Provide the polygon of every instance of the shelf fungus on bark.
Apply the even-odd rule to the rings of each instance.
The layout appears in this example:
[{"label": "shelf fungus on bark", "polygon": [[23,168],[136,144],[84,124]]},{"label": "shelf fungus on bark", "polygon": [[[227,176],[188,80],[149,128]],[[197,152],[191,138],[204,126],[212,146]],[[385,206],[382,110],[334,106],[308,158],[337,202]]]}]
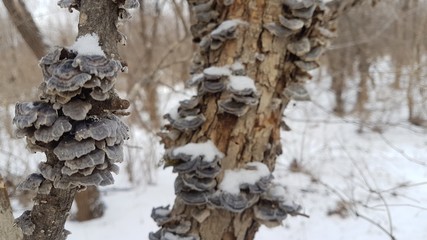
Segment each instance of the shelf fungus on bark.
[{"label": "shelf fungus on bark", "polygon": [[300,57],[310,52],[311,47],[309,39],[306,37],[304,37],[300,39],[299,40],[292,42],[287,45],[287,50],[291,52],[293,54]]},{"label": "shelf fungus on bark", "polygon": [[57,141],[61,138],[60,137],[64,135],[64,133],[71,131],[72,127],[71,123],[64,117],[59,117],[53,124],[52,126],[48,127],[49,126],[44,126],[38,129],[34,132],[34,136],[35,140],[45,143],[48,143],[53,141]]},{"label": "shelf fungus on bark", "polygon": [[114,138],[117,140],[113,143],[119,142],[120,143],[129,138],[129,133],[128,135],[129,130],[127,126],[122,123],[118,118],[113,115],[110,115],[105,117],[99,118],[95,120],[91,119],[87,119],[86,121],[79,122],[76,126],[74,135],[75,139],[79,141],[90,138],[100,141],[109,138]]},{"label": "shelf fungus on bark", "polygon": [[285,88],[283,92],[283,94],[286,98],[295,100],[296,101],[310,101],[311,99],[309,94],[307,90],[302,83],[290,82]]},{"label": "shelf fungus on bark", "polygon": [[34,232],[35,228],[35,224],[31,221],[31,212],[30,210],[26,210],[23,214],[14,220],[14,224],[18,225],[24,235],[30,235]]},{"label": "shelf fungus on bark", "polygon": [[160,226],[172,220],[171,217],[171,211],[169,208],[171,207],[168,205],[164,207],[160,206],[152,209],[151,216],[152,219]]},{"label": "shelf fungus on bark", "polygon": [[73,66],[73,59],[63,59],[54,69],[52,75],[46,82],[48,90],[52,92],[59,92],[74,91],[80,88],[88,81],[93,77],[88,73],[82,72],[78,69]]},{"label": "shelf fungus on bark", "polygon": [[227,99],[223,100],[219,100],[218,102],[218,105],[219,113],[226,113],[234,115],[238,117],[240,117],[246,114],[249,110],[249,106],[246,104],[245,103],[236,101],[232,99]]},{"label": "shelf fungus on bark", "polygon": [[66,139],[61,140],[59,144],[55,147],[53,151],[56,156],[57,156],[59,160],[63,161],[75,159],[87,154],[94,150],[95,150],[95,140],[91,139],[87,139],[80,141],[70,138]]},{"label": "shelf fungus on bark", "polygon": [[212,50],[216,50],[220,48],[223,44],[225,41],[236,38],[237,27],[240,25],[244,25],[246,23],[238,19],[233,19],[231,20],[227,20],[223,22],[217,27],[211,31],[210,36],[210,38],[207,36],[203,38],[201,43],[200,44],[201,49],[205,49],[205,51],[208,50],[208,45],[210,45],[210,49]]},{"label": "shelf fungus on bark", "polygon": [[294,64],[300,69],[305,72],[306,72],[319,68],[320,64],[314,61],[295,61]]},{"label": "shelf fungus on bark", "polygon": [[69,102],[64,105],[63,104],[62,111],[66,117],[67,116],[74,120],[80,121],[85,119],[87,115],[87,114],[92,107],[92,105],[88,102],[84,101],[80,99],[74,99]]},{"label": "shelf fungus on bark", "polygon": [[294,34],[294,31],[291,30],[281,25],[280,25],[273,22],[271,23],[264,24],[264,28],[266,29],[273,35],[280,38],[285,38],[290,36]]},{"label": "shelf fungus on bark", "polygon": [[62,8],[67,8],[71,13],[73,8],[77,10],[79,9],[79,1],[77,0],[59,0],[57,4],[58,4],[58,6]]},{"label": "shelf fungus on bark", "polygon": [[288,201],[288,197],[284,188],[277,184],[273,184],[265,193],[261,195],[260,200],[254,207],[254,214],[257,221],[269,227],[275,227],[281,224],[282,221],[289,215],[293,216],[300,215],[307,216],[304,214],[300,214],[301,206],[295,204]]},{"label": "shelf fungus on bark", "polygon": [[114,0],[112,1],[117,2],[119,7],[122,8],[128,9],[139,8],[140,6],[139,1],[137,0]]},{"label": "shelf fungus on bark", "polygon": [[17,189],[18,190],[22,191],[23,190],[33,191],[37,191],[40,186],[45,179],[42,174],[37,173],[33,173],[28,176],[27,176],[25,180],[18,184]]},{"label": "shelf fungus on bark", "polygon": [[53,109],[51,105],[40,101],[30,102],[17,103],[15,107],[15,116],[13,120],[13,124],[19,129],[23,129],[31,127],[38,129],[42,126],[52,126],[57,118],[58,118],[57,111]]},{"label": "shelf fungus on bark", "polygon": [[286,6],[290,8],[291,10],[302,9],[310,7],[314,5],[314,0],[282,0],[282,3]]},{"label": "shelf fungus on bark", "polygon": [[292,9],[292,15],[295,17],[306,19],[311,19],[313,15],[316,8],[316,4],[312,1],[312,6],[298,9]]},{"label": "shelf fungus on bark", "polygon": [[316,61],[320,58],[323,53],[324,49],[324,47],[318,46],[317,47],[313,47],[310,51],[303,56],[301,56],[301,60],[302,59],[305,61]]},{"label": "shelf fungus on bark", "polygon": [[169,120],[170,123],[172,127],[183,132],[188,131],[193,131],[199,128],[205,121],[205,117],[201,114],[195,116],[179,117],[174,118],[172,117],[168,114],[167,113],[164,117]]},{"label": "shelf fungus on bark", "polygon": [[195,19],[198,21],[190,27],[191,32],[193,36],[193,42],[200,42],[200,40],[212,30],[216,27],[216,23],[215,23],[219,16],[219,13],[215,9],[216,2],[213,0],[204,0],[200,1],[194,0],[196,1],[189,1],[191,9],[194,13]]},{"label": "shelf fungus on bark", "polygon": [[64,166],[72,170],[80,170],[97,166],[103,164],[105,160],[105,152],[99,149],[96,149],[88,154],[81,157],[66,161],[65,160]]},{"label": "shelf fungus on bark", "polygon": [[82,55],[78,54],[74,59],[72,63],[72,67],[79,68],[81,72],[92,74],[102,79],[106,77],[115,77],[119,71],[122,67],[119,61],[113,59],[109,59],[104,56],[100,55]]},{"label": "shelf fungus on bark", "polygon": [[281,25],[291,30],[296,32],[300,30],[304,27],[304,21],[301,20],[297,18],[286,18],[285,16],[281,15],[279,15],[279,21]]},{"label": "shelf fungus on bark", "polygon": [[154,233],[152,232],[149,233],[149,240],[200,240],[200,238],[196,236],[190,236],[178,234],[175,234],[166,230],[167,229],[162,229]]}]

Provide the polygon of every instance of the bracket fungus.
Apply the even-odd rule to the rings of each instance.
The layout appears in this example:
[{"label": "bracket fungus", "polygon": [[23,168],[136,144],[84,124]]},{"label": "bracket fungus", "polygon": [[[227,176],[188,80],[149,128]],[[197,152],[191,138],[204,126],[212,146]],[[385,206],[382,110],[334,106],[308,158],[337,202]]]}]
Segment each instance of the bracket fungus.
[{"label": "bracket fungus", "polygon": [[21,190],[37,191],[40,186],[45,179],[41,174],[36,173],[32,173],[23,181],[19,184],[18,183],[17,190],[23,191]]},{"label": "bracket fungus", "polygon": [[117,73],[122,67],[119,61],[111,59],[107,59],[105,56],[99,55],[82,55],[78,54],[72,62],[72,67],[81,69],[79,70],[86,73],[92,74],[102,79],[106,77],[116,77]]},{"label": "bracket fungus", "polygon": [[300,57],[309,52],[311,48],[309,39],[305,37],[304,37],[300,39],[300,40],[292,42],[287,45],[287,49],[293,54]]},{"label": "bracket fungus", "polygon": [[295,33],[291,30],[285,27],[280,25],[273,22],[271,23],[264,24],[264,28],[266,29],[273,35],[280,38],[283,38],[291,36],[291,35]]},{"label": "bracket fungus", "polygon": [[[57,214],[66,213],[71,205],[75,192],[84,189],[88,186],[106,186],[114,183],[113,173],[118,174],[120,168],[114,163],[123,162],[123,141],[129,138],[128,128],[117,116],[129,107],[129,102],[119,98],[114,87],[119,71],[123,71],[125,67],[119,60],[110,58],[118,58],[116,52],[112,53],[108,51],[111,45],[106,39],[101,39],[95,32],[78,37],[73,45],[69,47],[58,47],[51,50],[40,60],[39,65],[43,75],[42,82],[39,87],[39,101],[18,103],[15,109],[15,115],[13,122],[17,129],[15,134],[19,137],[26,137],[27,148],[34,152],[40,151],[45,153],[46,160],[38,164],[39,173],[34,173],[28,176],[20,185],[20,190],[35,190],[38,194],[35,199],[35,206],[32,211],[26,211],[16,220],[16,224],[20,226],[24,234],[29,236],[23,238],[40,239],[50,238],[55,239],[66,237],[66,233],[60,225],[65,221],[65,216],[60,220]],[[60,0],[58,6],[70,9],[80,9],[80,1],[74,0]],[[139,6],[139,0],[117,0],[120,9],[134,8]],[[45,231],[35,224],[36,220],[48,222],[57,225],[51,233]],[[51,206],[61,205],[61,209],[56,215],[45,218],[43,212],[52,210]],[[126,10],[120,10],[123,18],[129,17]],[[45,199],[49,199],[49,204],[45,204]],[[119,20],[117,15],[114,26]],[[81,17],[85,16],[82,9]]]},{"label": "bracket fungus", "polygon": [[285,16],[281,15],[279,15],[279,21],[281,25],[293,31],[297,31],[301,30],[304,26],[304,21],[301,20],[296,18],[286,18]]},{"label": "bracket fungus", "polygon": [[280,225],[283,220],[289,215],[293,216],[300,215],[307,216],[299,212],[301,211],[301,206],[288,202],[286,193],[285,189],[281,186],[277,184],[272,184],[267,191],[260,196],[260,200],[254,207],[254,214],[257,221],[269,227],[274,227]]},{"label": "bracket fungus", "polygon": [[309,94],[305,87],[300,83],[291,82],[288,86],[284,89],[283,94],[286,98],[295,100],[296,101],[310,101],[311,99]]},{"label": "bracket fungus", "polygon": [[48,127],[49,126],[42,127],[38,129],[34,132],[34,136],[35,140],[42,142],[47,143],[54,141],[59,141],[60,137],[64,135],[64,133],[71,131],[72,127],[71,123],[64,117],[59,117],[53,124],[52,126]]},{"label": "bracket fungus", "polygon": [[19,129],[24,129],[30,127],[40,128],[42,126],[50,126],[54,123],[58,116],[56,110],[53,109],[51,105],[43,102],[38,101],[36,102],[29,102],[17,103],[15,107],[15,116],[13,120],[13,124]]}]

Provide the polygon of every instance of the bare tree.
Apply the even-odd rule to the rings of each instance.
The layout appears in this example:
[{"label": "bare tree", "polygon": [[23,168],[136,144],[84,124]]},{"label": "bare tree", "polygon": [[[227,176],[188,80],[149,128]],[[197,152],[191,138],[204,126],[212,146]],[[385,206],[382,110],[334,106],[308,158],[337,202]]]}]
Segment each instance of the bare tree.
[{"label": "bare tree", "polygon": [[189,100],[183,101],[175,111],[165,116],[169,121],[161,135],[166,148],[165,166],[171,166],[178,176],[175,182],[176,199],[173,208],[161,207],[153,209],[152,216],[162,229],[150,235],[150,239],[167,239],[183,237],[187,239],[253,239],[261,223],[271,227],[278,226],[287,215],[302,215],[299,207],[285,200],[287,196],[283,187],[271,183],[271,173],[274,169],[276,157],[281,153],[280,136],[280,126],[283,110],[290,100],[308,100],[309,96],[302,84],[312,77],[308,72],[319,66],[318,60],[330,38],[334,36],[336,18],[343,12],[363,1],[332,1],[329,6],[310,0],[296,1],[292,0],[274,1],[221,1],[187,0],[193,11],[195,21],[191,27],[194,42],[198,43],[199,48],[193,59],[192,78],[188,84],[197,87],[199,93]]},{"label": "bare tree", "polygon": [[0,177],[0,236],[2,236],[2,239],[7,240],[17,240],[22,239],[22,233],[17,226],[14,226],[13,221],[13,216],[12,211],[9,200],[7,191],[3,180],[1,176]]},{"label": "bare tree", "polygon": [[40,64],[43,71],[44,80],[40,86],[40,101],[19,103],[16,106],[14,123],[18,129],[17,136],[26,137],[28,149],[45,153],[48,161],[40,163],[39,168],[40,173],[33,173],[20,185],[20,189],[37,191],[32,211],[26,211],[15,221],[23,231],[24,239],[39,240],[51,240],[65,239],[69,232],[63,229],[76,192],[90,186],[102,186],[114,183],[111,172],[118,172],[117,162],[121,162],[123,157],[122,144],[128,137],[128,128],[118,117],[129,106],[129,102],[119,98],[115,92],[114,86],[118,72],[125,67],[120,61],[117,46],[120,35],[116,29],[118,17],[129,14],[126,9],[138,7],[138,1],[120,1],[116,3],[109,1],[59,1],[60,7],[74,8],[80,11],[79,32],[76,42],[72,47],[54,49],[41,59]]},{"label": "bare tree", "polygon": [[37,27],[30,13],[27,9],[23,1],[21,0],[2,0],[7,10],[12,21],[15,25],[25,41],[31,49],[36,57],[39,59],[44,56],[46,50],[46,46],[43,42],[40,32]]}]

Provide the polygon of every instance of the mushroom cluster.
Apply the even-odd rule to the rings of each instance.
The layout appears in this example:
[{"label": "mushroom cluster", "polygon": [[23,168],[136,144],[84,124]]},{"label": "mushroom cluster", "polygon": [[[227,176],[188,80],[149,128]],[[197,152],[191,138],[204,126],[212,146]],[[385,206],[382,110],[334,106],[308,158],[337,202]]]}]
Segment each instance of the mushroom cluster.
[{"label": "mushroom cluster", "polygon": [[160,240],[169,239],[173,240],[177,239],[182,240],[198,240],[199,238],[195,236],[189,236],[187,235],[191,229],[191,225],[192,225],[190,221],[181,219],[181,220],[172,217],[170,213],[169,206],[164,207],[160,207],[154,208],[152,210],[151,216],[159,226],[164,226],[163,228],[154,233],[152,231],[149,235],[149,240]]},{"label": "mushroom cluster", "polygon": [[[211,140],[203,143],[191,143],[168,150],[164,156],[165,166],[173,166],[173,172],[178,173],[175,183],[175,193],[180,200],[189,205],[198,206],[206,205],[215,193],[217,184],[216,178],[221,169],[220,162],[224,155],[216,147]],[[150,233],[149,240],[172,239],[199,239],[199,237],[187,235],[191,228],[191,221],[173,218],[170,214],[169,206],[165,207],[159,207],[153,209],[151,216],[155,221],[162,228],[155,233]]]},{"label": "mushroom cluster", "polygon": [[279,226],[284,219],[289,215],[293,216],[297,215],[301,215],[301,206],[290,202],[288,202],[287,196],[285,189],[281,186],[276,184],[272,184],[267,191],[263,193],[260,197],[260,201],[253,207],[255,219],[262,224],[268,227],[274,227]]},{"label": "mushroom cluster", "polygon": [[208,199],[212,195],[217,184],[215,177],[220,173],[220,161],[224,156],[211,141],[208,141],[203,143],[190,143],[183,146],[168,150],[164,157],[165,159],[165,166],[173,166],[173,172],[179,173],[175,181],[175,194],[187,204],[192,205],[200,205],[208,203]]},{"label": "mushroom cluster", "polygon": [[219,12],[215,9],[216,1],[212,0],[188,0],[190,7],[194,14],[197,23],[192,25],[190,30],[193,36],[193,41],[197,43],[201,41],[202,37],[213,30],[216,26],[216,22],[219,16]]},{"label": "mushroom cluster", "polygon": [[15,134],[19,137],[27,137],[27,147],[34,152],[38,151],[53,155],[56,161],[41,162],[39,166],[40,174],[31,174],[21,185],[22,189],[37,190],[46,195],[52,186],[63,189],[76,187],[80,188],[92,185],[108,185],[114,182],[111,172],[118,173],[118,167],[116,163],[123,161],[123,153],[122,144],[128,137],[128,127],[114,114],[118,111],[126,109],[129,105],[128,101],[120,99],[114,91],[114,84],[121,67],[120,61],[106,58],[105,55],[82,52],[72,48],[56,48],[41,59],[40,63],[43,73],[44,80],[40,86],[40,101],[17,103],[15,110],[15,116],[13,121],[17,129]]},{"label": "mushroom cluster", "polygon": [[296,69],[291,82],[288,82],[283,94],[284,98],[300,101],[306,101],[310,100],[308,93],[303,84],[312,77],[308,72],[317,68],[321,65],[317,62],[327,47],[331,38],[335,37],[335,26],[329,21],[325,21],[326,15],[330,13],[324,3],[316,0],[282,0],[282,5],[283,9],[282,14],[278,18],[278,22],[267,23],[264,26],[270,33],[277,37],[286,37],[291,39],[287,46],[288,53],[293,56],[293,63]]}]

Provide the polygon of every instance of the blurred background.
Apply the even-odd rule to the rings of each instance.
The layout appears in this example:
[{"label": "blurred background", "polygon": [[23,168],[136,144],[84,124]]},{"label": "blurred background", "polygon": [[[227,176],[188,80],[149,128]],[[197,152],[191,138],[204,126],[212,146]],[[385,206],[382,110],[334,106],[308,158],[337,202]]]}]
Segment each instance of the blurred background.
[{"label": "blurred background", "polygon": [[[275,173],[276,180],[286,185],[297,202],[303,205],[310,219],[291,218],[285,221],[283,226],[273,229],[262,228],[257,239],[397,239],[427,239],[427,14],[427,0],[385,0],[373,7],[369,4],[356,7],[338,20],[338,36],[323,56],[321,68],[313,72],[314,77],[307,85],[312,101],[307,103],[291,102],[284,114],[284,120],[291,130],[282,132],[283,155],[279,157]],[[121,56],[129,65],[129,72],[120,75],[117,87],[120,95],[131,101],[131,115],[125,119],[131,129],[132,139],[125,144],[126,157],[114,186],[103,188],[82,196],[66,226],[73,233],[68,239],[146,239],[147,233],[158,229],[149,217],[152,207],[162,204],[173,204],[173,186],[174,176],[170,171],[159,168],[163,150],[156,135],[163,122],[162,116],[181,100],[195,93],[194,89],[185,89],[185,81],[189,79],[191,57],[196,49],[191,40],[189,9],[185,0],[141,0],[141,9],[132,11],[132,19],[119,28],[128,38],[127,45],[120,48]],[[77,34],[78,11],[71,13],[56,6],[56,1],[40,0],[4,0],[0,7],[0,132],[0,174],[6,182],[16,216],[31,206],[32,193],[15,191],[16,185],[37,168],[37,164],[45,158],[42,154],[32,154],[25,149],[25,141],[14,139],[12,122],[15,102],[36,100],[38,96],[37,89],[43,78],[37,62],[52,46],[71,46]]]}]

